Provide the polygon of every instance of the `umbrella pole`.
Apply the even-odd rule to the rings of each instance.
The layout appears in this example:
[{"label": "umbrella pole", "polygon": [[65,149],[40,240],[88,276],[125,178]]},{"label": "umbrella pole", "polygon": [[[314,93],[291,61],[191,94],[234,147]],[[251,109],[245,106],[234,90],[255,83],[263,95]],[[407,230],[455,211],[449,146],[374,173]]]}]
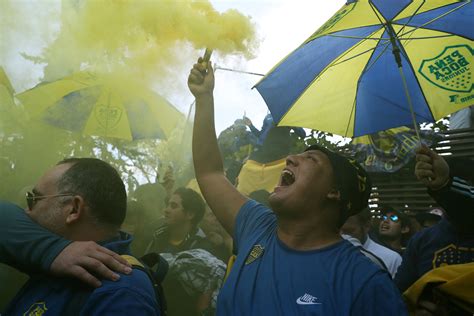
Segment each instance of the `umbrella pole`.
[{"label": "umbrella pole", "polygon": [[407,98],[410,111],[412,118],[415,131],[419,141],[421,147],[421,138],[418,125],[416,121],[416,118],[411,98],[409,94],[408,88],[404,74],[401,66],[398,67],[401,76],[404,87],[404,90]]},{"label": "umbrella pole", "polygon": [[419,141],[420,145],[422,145],[418,125],[416,121],[416,118],[411,98],[409,92],[405,77],[403,71],[400,49],[397,44],[395,32],[390,24],[387,24],[387,31],[389,35],[392,46],[392,52],[395,58],[402,80],[406,97],[407,99],[411,114],[415,131]]}]

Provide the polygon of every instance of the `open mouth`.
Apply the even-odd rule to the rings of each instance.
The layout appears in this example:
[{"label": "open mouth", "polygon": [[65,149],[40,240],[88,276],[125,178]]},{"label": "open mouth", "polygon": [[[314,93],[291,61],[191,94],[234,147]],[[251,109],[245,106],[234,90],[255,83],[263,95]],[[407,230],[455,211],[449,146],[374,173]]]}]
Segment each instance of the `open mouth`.
[{"label": "open mouth", "polygon": [[290,170],[286,169],[285,169],[282,171],[280,185],[283,186],[288,186],[294,183],[295,181],[295,175]]},{"label": "open mouth", "polygon": [[381,225],[380,229],[383,230],[389,230],[389,226],[387,225]]}]

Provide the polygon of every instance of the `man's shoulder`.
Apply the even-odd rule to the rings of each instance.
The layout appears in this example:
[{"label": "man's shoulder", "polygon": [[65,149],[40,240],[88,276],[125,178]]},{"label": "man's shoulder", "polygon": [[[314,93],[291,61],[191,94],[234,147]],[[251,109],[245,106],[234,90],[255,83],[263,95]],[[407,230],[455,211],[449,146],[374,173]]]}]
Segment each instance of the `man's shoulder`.
[{"label": "man's shoulder", "polygon": [[421,247],[427,244],[433,245],[437,244],[443,240],[440,239],[449,239],[452,237],[452,233],[450,232],[449,225],[445,220],[441,220],[441,221],[431,227],[425,228],[419,231],[412,236],[409,241],[408,247],[412,247],[417,245]]},{"label": "man's shoulder", "polygon": [[103,281],[101,288],[94,289],[81,309],[81,315],[103,315],[104,313],[111,314],[122,314],[126,311],[132,315],[159,315],[160,311],[159,305],[150,279],[146,273],[138,269],[134,269],[130,275],[121,274],[119,281]]},{"label": "man's shoulder", "polygon": [[363,282],[371,278],[375,274],[381,272],[385,273],[385,267],[383,261],[375,255],[361,246],[353,246],[347,241],[344,242],[346,248],[340,248],[344,251],[337,256],[337,260],[340,260],[343,264],[345,270],[351,274],[356,275],[360,282]]},{"label": "man's shoulder", "polygon": [[237,215],[234,231],[234,238],[235,244],[239,250],[243,244],[248,242],[253,243],[264,235],[272,234],[276,225],[276,216],[268,207],[253,200],[249,200],[242,205]]},{"label": "man's shoulder", "polygon": [[243,204],[238,213],[237,219],[237,223],[245,221],[256,222],[261,223],[262,221],[266,221],[270,223],[272,222],[276,222],[276,217],[272,210],[268,207],[254,200],[249,200]]},{"label": "man's shoulder", "polygon": [[134,268],[131,274],[119,274],[121,278],[117,281],[103,280],[101,287],[94,290],[93,293],[100,293],[109,291],[126,290],[131,289],[129,290],[138,291],[137,293],[149,295],[154,295],[154,291],[151,279],[146,272],[140,269]]},{"label": "man's shoulder", "polygon": [[401,258],[400,254],[393,250],[374,241],[370,239],[368,240],[370,240],[366,247],[365,248],[366,244],[364,244],[364,248],[378,256],[382,256],[385,258],[390,258],[394,259]]}]

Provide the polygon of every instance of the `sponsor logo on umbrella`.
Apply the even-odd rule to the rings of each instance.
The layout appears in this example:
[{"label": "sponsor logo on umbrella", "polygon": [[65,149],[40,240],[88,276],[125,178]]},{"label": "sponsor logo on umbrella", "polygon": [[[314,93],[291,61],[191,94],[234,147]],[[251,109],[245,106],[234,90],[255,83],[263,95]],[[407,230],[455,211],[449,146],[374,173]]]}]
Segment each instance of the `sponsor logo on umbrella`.
[{"label": "sponsor logo on umbrella", "polygon": [[[418,71],[421,74],[431,83],[443,89],[458,92],[470,92],[472,89],[472,76],[471,65],[473,52],[469,45],[458,45],[454,46],[447,46],[440,54],[433,58],[423,60]],[[451,102],[455,102],[453,99]]]}]

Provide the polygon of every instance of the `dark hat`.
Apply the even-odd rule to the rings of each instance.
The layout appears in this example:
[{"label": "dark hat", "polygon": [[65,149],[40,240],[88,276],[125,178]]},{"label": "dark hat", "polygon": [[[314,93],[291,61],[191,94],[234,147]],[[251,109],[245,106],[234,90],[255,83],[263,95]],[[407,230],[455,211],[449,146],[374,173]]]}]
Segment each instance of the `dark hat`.
[{"label": "dark hat", "polygon": [[422,226],[425,221],[440,221],[442,218],[444,213],[443,210],[442,210],[438,208],[435,208],[427,212],[420,212],[415,215],[416,220],[417,220]]},{"label": "dark hat", "polygon": [[372,186],[370,178],[366,172],[355,160],[349,159],[324,147],[317,145],[311,145],[304,151],[313,150],[318,150],[324,153],[330,160],[335,178],[337,188],[341,195],[341,200],[346,209],[342,210],[346,212],[343,217],[347,218],[358,213],[368,206],[368,201],[371,191]]}]

